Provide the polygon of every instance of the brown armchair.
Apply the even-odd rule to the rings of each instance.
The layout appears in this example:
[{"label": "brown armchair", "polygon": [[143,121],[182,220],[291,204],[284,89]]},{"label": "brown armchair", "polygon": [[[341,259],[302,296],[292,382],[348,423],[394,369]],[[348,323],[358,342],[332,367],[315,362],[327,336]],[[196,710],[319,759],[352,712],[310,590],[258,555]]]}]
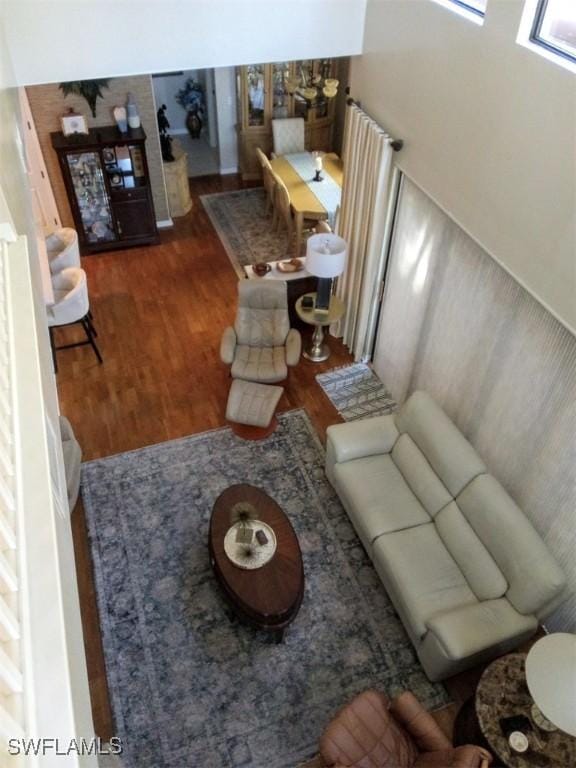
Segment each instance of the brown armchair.
[{"label": "brown armchair", "polygon": [[411,692],[404,692],[391,702],[380,692],[369,690],[358,695],[337,714],[325,730],[320,742],[320,765],[333,768],[488,768],[492,759],[490,753],[479,747],[470,745],[454,748],[434,719],[422,706]]}]

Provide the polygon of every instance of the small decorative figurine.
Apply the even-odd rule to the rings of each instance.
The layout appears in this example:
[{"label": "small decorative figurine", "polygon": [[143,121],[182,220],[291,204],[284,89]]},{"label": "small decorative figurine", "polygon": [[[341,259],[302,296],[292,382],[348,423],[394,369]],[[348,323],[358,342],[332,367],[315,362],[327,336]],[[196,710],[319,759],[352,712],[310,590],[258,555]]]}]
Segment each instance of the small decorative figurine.
[{"label": "small decorative figurine", "polygon": [[162,157],[165,162],[174,162],[175,159],[173,155],[171,147],[172,143],[172,139],[168,132],[170,124],[165,114],[167,107],[163,103],[157,112],[157,119],[159,131]]}]

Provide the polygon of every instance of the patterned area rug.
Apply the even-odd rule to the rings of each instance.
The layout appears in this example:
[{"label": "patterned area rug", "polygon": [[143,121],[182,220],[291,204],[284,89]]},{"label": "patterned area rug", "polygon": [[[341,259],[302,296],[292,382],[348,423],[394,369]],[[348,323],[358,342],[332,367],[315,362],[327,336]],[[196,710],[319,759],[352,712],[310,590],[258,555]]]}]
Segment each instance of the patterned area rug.
[{"label": "patterned area rug", "polygon": [[390,413],[397,409],[397,404],[385,388],[382,382],[369,366],[363,363],[358,363],[345,366],[317,375],[316,379],[330,400],[344,419],[350,421]]},{"label": "patterned area rug", "polygon": [[287,237],[285,231],[277,232],[271,230],[272,215],[266,215],[266,195],[263,187],[244,190],[204,195],[200,199],[222,243],[235,270],[240,277],[245,277],[241,267],[261,261],[274,261],[289,257]]},{"label": "patterned area rug", "polygon": [[[334,711],[356,693],[372,685],[394,694],[409,687],[431,708],[447,702],[444,687],[427,681],[401,624],[340,503],[324,475],[324,452],[304,410],[280,414],[278,431],[262,442],[244,442],[225,428],[84,464],[82,486],[93,560],[108,679],[117,731],[126,748],[121,760],[125,768],[292,768],[315,753],[320,733]],[[209,517],[216,498],[227,486],[244,481],[263,488],[280,504],[292,522],[302,547],[306,580],[304,601],[282,644],[272,644],[266,634],[232,621],[210,567],[207,546]]]}]

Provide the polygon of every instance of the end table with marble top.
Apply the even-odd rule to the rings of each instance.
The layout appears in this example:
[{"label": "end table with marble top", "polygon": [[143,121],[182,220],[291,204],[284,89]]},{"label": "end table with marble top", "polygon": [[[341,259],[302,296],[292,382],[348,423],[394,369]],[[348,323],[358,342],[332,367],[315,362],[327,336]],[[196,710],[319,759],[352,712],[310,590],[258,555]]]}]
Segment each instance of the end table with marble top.
[{"label": "end table with marble top", "polygon": [[[558,729],[549,731],[539,727],[532,718],[533,701],[526,682],[525,665],[527,654],[515,653],[500,658],[490,664],[483,673],[475,693],[462,707],[457,716],[454,728],[454,744],[476,743],[486,747],[494,757],[493,768],[500,766],[507,768],[569,768],[576,765],[576,738]],[[528,719],[531,727],[525,731],[529,744],[528,751],[521,753],[513,752],[500,725],[501,719],[522,715]]]}]

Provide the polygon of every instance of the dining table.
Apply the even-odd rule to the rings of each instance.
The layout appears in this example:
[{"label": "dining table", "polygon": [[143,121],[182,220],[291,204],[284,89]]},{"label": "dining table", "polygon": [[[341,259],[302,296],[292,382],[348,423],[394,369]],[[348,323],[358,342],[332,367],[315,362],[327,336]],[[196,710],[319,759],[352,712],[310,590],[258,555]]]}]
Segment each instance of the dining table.
[{"label": "dining table", "polygon": [[319,153],[303,152],[293,154],[278,156],[271,160],[272,169],[284,183],[288,190],[295,227],[295,253],[300,254],[305,219],[326,220],[333,226],[335,217],[340,204],[343,175],[342,161],[336,153],[321,154],[322,162],[321,181],[314,181],[316,157]]}]

